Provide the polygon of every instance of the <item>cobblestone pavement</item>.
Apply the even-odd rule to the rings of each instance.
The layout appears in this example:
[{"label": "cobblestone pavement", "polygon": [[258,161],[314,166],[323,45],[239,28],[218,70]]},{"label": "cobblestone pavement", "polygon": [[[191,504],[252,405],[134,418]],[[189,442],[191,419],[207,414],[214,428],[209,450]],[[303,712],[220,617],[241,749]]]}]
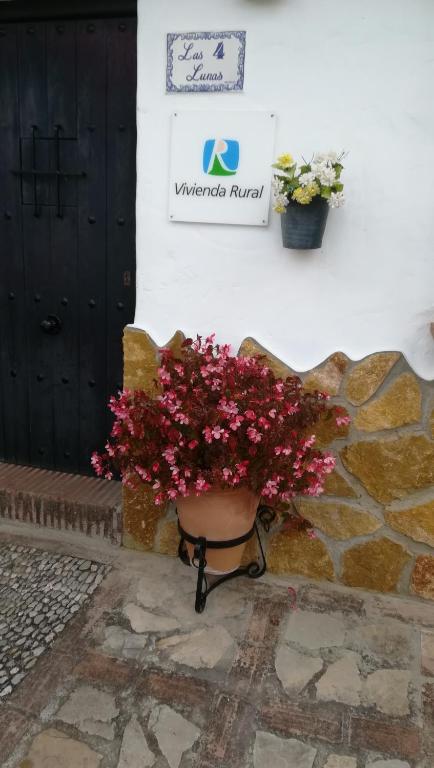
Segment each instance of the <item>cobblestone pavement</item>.
[{"label": "cobblestone pavement", "polygon": [[35,664],[37,659],[52,643],[57,635],[62,632],[70,618],[82,607],[105,576],[106,566],[85,560],[17,545],[0,545],[0,699],[6,698]]},{"label": "cobblestone pavement", "polygon": [[[52,552],[52,562],[63,563],[69,557],[112,566],[87,605],[81,607],[7,699],[0,704],[0,752],[3,768],[246,768],[434,768],[434,605],[417,600],[390,597],[295,579],[279,580],[267,577],[259,582],[240,580],[224,586],[211,595],[206,611],[198,617],[193,611],[195,573],[171,558],[104,547],[93,552],[73,539],[34,542],[33,563],[39,549]],[[0,532],[0,541],[8,545],[18,539]],[[296,611],[287,588],[289,584],[297,591]]]}]

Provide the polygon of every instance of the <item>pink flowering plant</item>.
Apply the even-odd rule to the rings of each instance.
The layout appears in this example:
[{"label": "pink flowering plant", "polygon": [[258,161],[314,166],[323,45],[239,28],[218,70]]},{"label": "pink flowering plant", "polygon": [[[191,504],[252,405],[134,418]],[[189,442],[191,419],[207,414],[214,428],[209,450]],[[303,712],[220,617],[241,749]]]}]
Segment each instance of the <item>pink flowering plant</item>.
[{"label": "pink flowering plant", "polygon": [[179,358],[166,348],[161,351],[161,362],[153,396],[141,390],[125,390],[110,400],[110,408],[115,417],[110,439],[103,453],[93,455],[92,463],[97,474],[111,479],[114,470],[120,473],[123,483],[132,488],[144,483],[154,490],[156,504],[193,494],[200,495],[213,488],[234,488],[245,486],[269,501],[289,501],[296,495],[320,495],[325,477],[335,466],[335,457],[315,447],[314,425],[325,414],[332,418],[336,417],[328,403],[329,395],[319,392],[305,392],[298,377],[276,378],[263,356],[239,357],[232,355],[229,345],[216,345],[213,334],[206,338],[186,339]]}]

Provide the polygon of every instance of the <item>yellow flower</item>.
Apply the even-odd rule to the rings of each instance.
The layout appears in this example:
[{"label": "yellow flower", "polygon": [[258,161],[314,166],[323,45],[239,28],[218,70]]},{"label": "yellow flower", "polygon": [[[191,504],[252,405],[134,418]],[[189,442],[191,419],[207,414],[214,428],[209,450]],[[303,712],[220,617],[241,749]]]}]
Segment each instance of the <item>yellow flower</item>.
[{"label": "yellow flower", "polygon": [[320,193],[320,188],[317,182],[315,181],[306,186],[305,190],[306,189],[311,197],[312,198]]},{"label": "yellow flower", "polygon": [[274,207],[275,212],[279,213],[280,214],[285,212],[285,206],[281,205],[278,205]]},{"label": "yellow flower", "polygon": [[284,154],[283,154],[277,158],[277,162],[282,168],[283,169],[287,169],[291,167],[294,163],[294,161],[292,155],[288,153]]},{"label": "yellow flower", "polygon": [[312,200],[313,197],[320,193],[320,188],[317,182],[313,182],[304,187],[299,187],[295,189],[291,198],[300,204],[305,205],[309,204]]},{"label": "yellow flower", "polygon": [[292,199],[300,204],[305,205],[310,203],[312,199],[312,195],[308,191],[308,187],[299,187],[293,191]]}]

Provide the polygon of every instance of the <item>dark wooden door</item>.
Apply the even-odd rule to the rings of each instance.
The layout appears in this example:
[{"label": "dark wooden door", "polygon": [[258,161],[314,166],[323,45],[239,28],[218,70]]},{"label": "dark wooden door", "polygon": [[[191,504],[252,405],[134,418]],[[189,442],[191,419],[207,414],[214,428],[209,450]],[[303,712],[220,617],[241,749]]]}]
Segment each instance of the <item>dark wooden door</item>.
[{"label": "dark wooden door", "polygon": [[0,458],[6,461],[89,474],[91,451],[103,445],[110,425],[106,404],[110,393],[122,386],[122,330],[134,318],[135,276],[136,20],[132,18],[67,20],[0,24],[0,169],[1,359]]}]

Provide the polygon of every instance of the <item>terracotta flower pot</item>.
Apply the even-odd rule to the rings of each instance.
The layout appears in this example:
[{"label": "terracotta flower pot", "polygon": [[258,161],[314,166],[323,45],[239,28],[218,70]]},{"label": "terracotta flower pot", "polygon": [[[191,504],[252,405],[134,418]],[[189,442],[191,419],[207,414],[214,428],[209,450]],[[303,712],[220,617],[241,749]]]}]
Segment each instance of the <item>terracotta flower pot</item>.
[{"label": "terracotta flower pot", "polygon": [[[238,489],[213,490],[199,496],[189,496],[177,499],[177,506],[179,521],[182,528],[187,533],[195,537],[204,537],[211,541],[224,541],[238,538],[250,531],[254,523],[260,498],[247,488],[242,487]],[[246,543],[234,547],[218,549],[207,549],[206,554],[207,565],[206,572],[213,574],[224,574],[235,570],[239,568]],[[194,546],[186,541],[190,561],[193,556]]]}]

